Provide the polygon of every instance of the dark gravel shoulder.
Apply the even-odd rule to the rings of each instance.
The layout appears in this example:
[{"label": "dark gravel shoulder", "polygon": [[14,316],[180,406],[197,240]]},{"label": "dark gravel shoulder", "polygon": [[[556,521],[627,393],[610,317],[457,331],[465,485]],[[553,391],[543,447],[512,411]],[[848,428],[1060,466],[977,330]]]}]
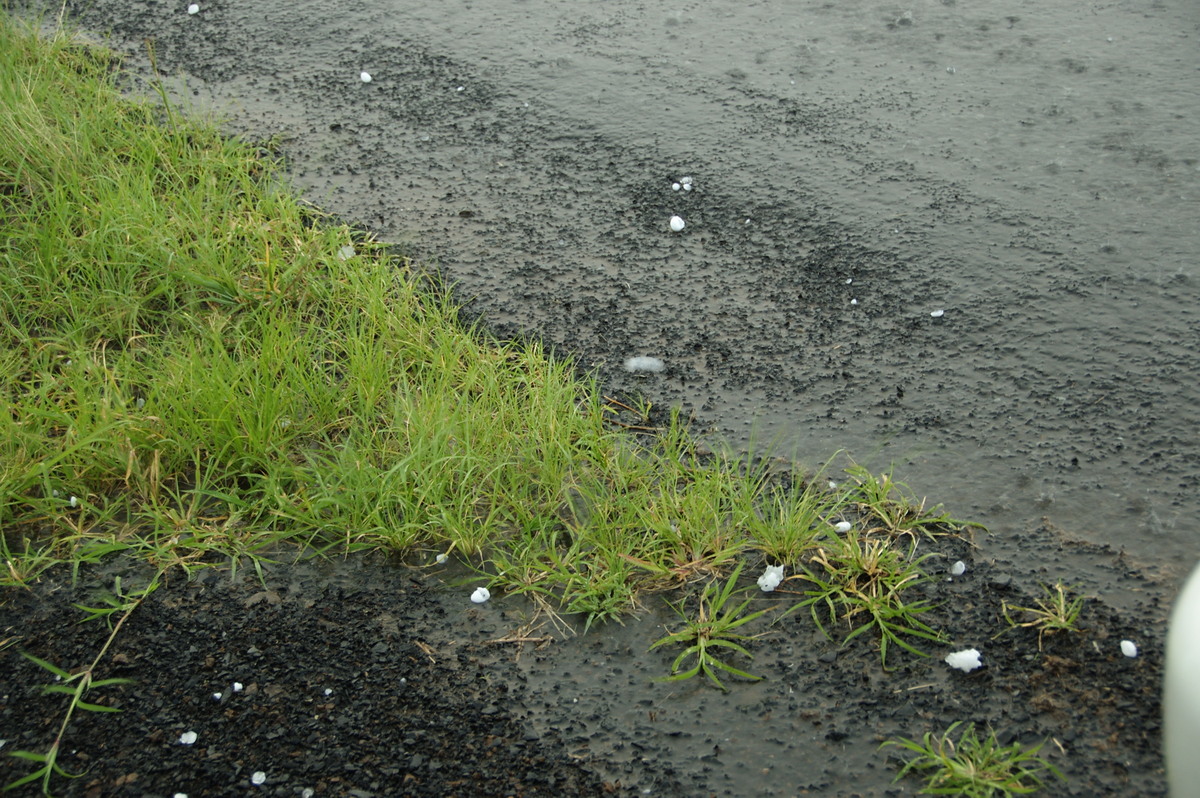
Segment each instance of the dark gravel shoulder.
[{"label": "dark gravel shoulder", "polygon": [[[1160,699],[1164,608],[1146,581],[1118,552],[1091,550],[1091,565],[1130,597],[1120,610],[1091,597],[1080,620],[1082,632],[1038,638],[1032,629],[1003,630],[1000,606],[1032,604],[1036,585],[998,563],[973,559],[961,545],[945,554],[969,559],[966,575],[930,584],[931,623],[949,634],[947,646],[929,646],[931,657],[890,656],[891,672],[881,669],[876,643],[863,636],[842,647],[822,637],[802,612],[760,629],[768,634],[749,643],[755,659],[736,663],[765,678],[758,683],[732,681],[726,694],[701,681],[661,684],[675,652],[646,649],[678,621],[651,595],[641,617],[567,638],[534,618],[519,597],[497,595],[480,607],[468,601],[471,586],[450,575],[365,557],[270,567],[262,584],[252,569],[200,571],[189,581],[176,572],[130,616],[95,675],[134,680],[94,691],[88,699],[121,710],[120,714],[79,712],[67,731],[60,763],[83,777],[53,782],[58,796],[213,795],[462,796],[620,795],[907,795],[920,789],[915,778],[894,785],[897,752],[878,749],[885,739],[942,731],[956,720],[993,728],[1002,742],[1046,743],[1041,752],[1070,779],[1048,784],[1044,795],[1165,795],[1160,750]],[[74,672],[93,660],[109,633],[102,620],[85,623],[74,603],[97,606],[121,569],[126,587],[137,585],[137,568],[86,570],[73,588],[66,572],[50,574],[30,589],[6,588],[0,605],[0,731],[4,753],[47,750],[63,717],[64,698],[40,693],[50,676],[19,654],[25,651]],[[941,660],[950,650],[980,648],[985,667],[969,674],[951,671]],[[9,782],[28,772],[28,762],[0,756],[0,781]],[[1027,536],[1054,560],[1053,530],[1040,529]],[[1122,656],[1121,639],[1137,641],[1139,657]],[[754,602],[795,602],[783,589]],[[189,730],[197,735],[191,746],[179,741]]]}]

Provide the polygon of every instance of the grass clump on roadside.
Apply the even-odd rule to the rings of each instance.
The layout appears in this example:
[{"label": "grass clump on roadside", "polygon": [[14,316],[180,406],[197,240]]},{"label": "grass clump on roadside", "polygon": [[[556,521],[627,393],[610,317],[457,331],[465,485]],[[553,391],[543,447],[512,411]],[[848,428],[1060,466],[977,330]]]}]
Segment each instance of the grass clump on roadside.
[{"label": "grass clump on roadside", "polygon": [[[736,585],[742,569],[740,563],[729,576],[723,588],[714,580],[708,583],[700,597],[698,611],[694,618],[683,611],[683,602],[673,607],[684,622],[682,629],[656,641],[649,650],[671,643],[683,645],[684,649],[672,663],[671,672],[663,681],[684,680],[703,673],[722,691],[728,690],[718,676],[721,671],[752,681],[762,678],[730,665],[716,655],[730,651],[748,658],[752,656],[740,642],[757,636],[733,631],[768,613],[773,607],[745,614],[752,600],[746,599],[734,607],[729,602],[737,591]],[[686,670],[681,670],[683,663],[694,656],[695,664]]]},{"label": "grass clump on roadside", "polygon": [[259,556],[286,540],[318,548],[450,549],[475,561],[496,583],[557,600],[596,619],[615,617],[633,608],[637,584],[726,564],[752,544],[744,531],[763,480],[742,476],[742,462],[699,457],[677,416],[651,446],[618,431],[592,383],[577,380],[570,364],[549,359],[539,347],[493,343],[462,325],[446,292],[421,279],[404,260],[308,208],[280,189],[278,168],[255,147],[183,117],[168,106],[127,101],[114,89],[114,57],[61,35],[43,41],[6,17],[0,23],[0,307],[0,377],[11,410],[0,421],[0,521],[6,582],[23,583],[51,564],[131,550],[161,565]]},{"label": "grass clump on roadside", "polygon": [[[166,102],[126,101],[116,89],[114,57],[61,34],[44,40],[0,14],[0,354],[0,381],[11,411],[0,418],[0,542],[5,584],[23,584],[56,562],[81,563],[121,551],[137,554],[159,568],[260,560],[287,542],[313,551],[368,549],[455,552],[493,586],[525,594],[543,609],[585,615],[588,624],[619,618],[635,609],[642,592],[719,578],[756,554],[827,581],[844,545],[829,520],[837,514],[895,512],[864,551],[875,558],[897,535],[928,536],[962,524],[903,504],[888,477],[838,492],[773,472],[764,458],[701,453],[676,412],[654,436],[631,437],[615,415],[632,408],[600,396],[593,382],[576,378],[572,364],[549,359],[539,346],[496,343],[462,324],[448,293],[363,235],[318,214],[282,189],[278,166],[258,148],[183,117]],[[925,628],[896,621],[886,606],[869,614],[886,647],[892,631]],[[907,567],[890,590],[917,579],[920,562],[910,550]],[[829,612],[857,624],[860,611],[822,599]],[[871,597],[871,587],[857,580],[835,589]]]},{"label": "grass clump on roadside", "polygon": [[896,781],[910,773],[924,773],[928,779],[920,794],[969,796],[973,798],[992,798],[1034,793],[1043,786],[1043,777],[1050,775],[1066,781],[1059,770],[1039,755],[1044,742],[1028,750],[1018,743],[1002,746],[993,732],[981,739],[972,724],[967,724],[956,741],[951,737],[962,722],[955,722],[941,735],[926,733],[921,742],[903,738],[887,741],[882,746],[895,746],[916,754],[903,764]]}]

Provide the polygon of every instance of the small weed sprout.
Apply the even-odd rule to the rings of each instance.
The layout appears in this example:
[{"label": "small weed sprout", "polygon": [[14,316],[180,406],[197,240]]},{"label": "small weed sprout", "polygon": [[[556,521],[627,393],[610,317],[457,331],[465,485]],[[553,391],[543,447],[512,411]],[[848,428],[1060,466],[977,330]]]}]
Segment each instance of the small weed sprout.
[{"label": "small weed sprout", "polygon": [[[1044,637],[1059,631],[1079,632],[1078,619],[1082,611],[1085,598],[1081,596],[1069,597],[1068,591],[1074,588],[1057,583],[1052,587],[1042,585],[1043,597],[1035,600],[1036,607],[1011,606],[1006,601],[1002,605],[1002,613],[1010,628],[1036,628],[1038,632],[1038,650],[1042,650]],[[1027,619],[1022,621],[1012,618],[1011,612],[1023,613]],[[1008,630],[1003,630],[998,636]]]},{"label": "small weed sprout", "polygon": [[916,543],[919,537],[933,538],[938,535],[957,533],[965,528],[981,527],[976,523],[964,522],[953,518],[939,506],[926,510],[925,499],[917,499],[908,486],[893,479],[890,471],[876,476],[862,466],[852,466],[844,469],[856,484],[848,493],[848,498],[861,512],[868,532],[879,532],[893,537],[908,536]]},{"label": "small weed sprout", "polygon": [[904,738],[886,741],[881,747],[894,746],[913,752],[917,755],[906,761],[895,780],[899,780],[911,772],[927,772],[927,782],[920,794],[967,796],[971,798],[988,798],[1032,793],[1041,787],[1043,778],[1048,773],[1066,782],[1066,779],[1058,769],[1038,755],[1045,742],[1027,750],[1018,743],[1002,747],[991,730],[983,740],[976,734],[973,723],[967,725],[957,743],[950,738],[962,721],[953,724],[939,737],[927,732],[920,743]]},{"label": "small weed sprout", "polygon": [[[146,588],[126,594],[121,593],[119,579],[116,585],[117,595],[105,600],[106,607],[95,608],[74,605],[88,614],[82,621],[88,621],[103,618],[110,623],[110,634],[90,665],[73,675],[53,664],[26,652],[21,652],[24,657],[55,676],[58,683],[41,687],[44,694],[64,694],[70,696],[70,701],[53,743],[43,754],[21,750],[12,752],[11,756],[41,765],[38,769],[6,785],[3,789],[7,791],[40,780],[43,794],[50,795],[50,782],[55,775],[72,779],[84,775],[67,772],[57,761],[70,722],[76,710],[111,713],[121,711],[116,708],[86,701],[85,696],[94,689],[129,683],[130,679],[118,678],[96,679],[95,675],[102,660],[125,622],[147,596],[158,587],[161,570]],[[120,616],[115,624],[111,624],[111,617],[120,612]]]},{"label": "small weed sprout", "polygon": [[[751,639],[761,635],[746,635],[733,631],[771,611],[767,608],[747,615],[741,615],[752,600],[748,598],[735,607],[726,607],[735,591],[735,587],[742,569],[740,562],[721,588],[715,579],[706,586],[700,600],[698,615],[693,619],[682,610],[683,602],[670,605],[685,622],[685,627],[655,642],[649,650],[671,643],[679,643],[687,646],[672,663],[671,674],[661,681],[676,681],[688,679],[703,672],[721,690],[728,691],[716,672],[722,671],[754,681],[762,679],[734,667],[716,657],[714,649],[728,649],[752,659],[751,654],[736,641]],[[680,670],[682,663],[692,655],[697,660],[692,667],[685,671]]]}]

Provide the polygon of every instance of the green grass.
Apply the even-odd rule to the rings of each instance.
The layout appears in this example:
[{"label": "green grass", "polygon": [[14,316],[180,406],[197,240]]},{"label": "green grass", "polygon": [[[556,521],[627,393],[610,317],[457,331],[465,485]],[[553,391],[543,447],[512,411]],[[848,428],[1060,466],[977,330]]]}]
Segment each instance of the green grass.
[{"label": "green grass", "polygon": [[965,727],[956,742],[951,736],[962,722],[955,722],[941,735],[925,734],[921,742],[903,738],[887,741],[882,746],[895,746],[915,754],[904,763],[896,780],[910,773],[924,773],[928,779],[920,794],[967,796],[971,798],[995,798],[1034,793],[1043,786],[1043,777],[1050,774],[1066,782],[1059,770],[1038,755],[1045,742],[1028,749],[1017,743],[1005,746],[1000,744],[993,731],[981,740],[971,723]]},{"label": "green grass", "polygon": [[[1038,649],[1042,649],[1045,636],[1062,631],[1073,633],[1081,631],[1078,622],[1086,599],[1081,596],[1070,597],[1070,588],[1058,583],[1052,586],[1042,585],[1043,597],[1035,599],[1033,607],[1009,605],[1006,601],[1002,605],[1002,614],[1010,628],[1035,628],[1038,633]],[[1008,630],[1004,630],[992,638],[995,639]],[[1013,617],[1013,613],[1017,613],[1018,617]]]},{"label": "green grass", "polygon": [[[765,558],[822,580],[846,541],[833,534],[833,517],[871,518],[904,505],[885,478],[834,493],[749,455],[701,454],[677,412],[652,435],[629,433],[647,426],[648,410],[601,397],[595,384],[537,346],[496,342],[462,323],[448,292],[391,251],[291,196],[270,148],[232,139],[165,102],[130,102],[118,93],[119,66],[110,54],[60,35],[44,40],[0,14],[0,288],[0,386],[10,410],[0,418],[0,583],[24,585],[55,564],[91,562],[124,550],[160,568],[257,565],[282,553],[388,549],[428,560],[424,552],[451,552],[492,588],[526,595],[545,611],[581,614],[587,627],[635,612],[648,592],[722,577],[744,562]],[[920,574],[920,559],[897,548],[892,561],[901,574],[866,611],[886,647],[926,628],[885,602]],[[881,534],[855,539],[871,557],[883,557],[893,538],[910,530],[954,531],[952,519],[909,508]],[[844,597],[863,585],[838,586]]]},{"label": "green grass", "polygon": [[[650,650],[669,644],[679,644],[685,646],[672,663],[671,672],[663,681],[685,680],[703,673],[722,691],[728,690],[718,676],[720,671],[755,682],[761,678],[729,664],[717,656],[732,652],[748,658],[752,656],[740,642],[756,636],[736,631],[774,608],[745,613],[752,600],[747,598],[735,606],[731,605],[732,596],[744,589],[735,588],[742,569],[739,563],[722,587],[715,578],[707,583],[699,599],[699,607],[694,617],[683,610],[683,601],[673,607],[685,624],[680,631],[671,632],[651,645]],[[692,657],[696,663],[684,671],[680,668]]]}]

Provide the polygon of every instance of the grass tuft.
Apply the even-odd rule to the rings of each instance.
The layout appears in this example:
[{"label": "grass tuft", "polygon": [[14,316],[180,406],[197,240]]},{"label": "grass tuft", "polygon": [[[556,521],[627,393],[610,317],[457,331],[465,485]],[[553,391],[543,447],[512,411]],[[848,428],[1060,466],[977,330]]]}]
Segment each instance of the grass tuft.
[{"label": "grass tuft", "polygon": [[905,762],[896,778],[896,782],[911,772],[927,772],[927,781],[920,794],[967,796],[971,798],[994,798],[1033,793],[1042,787],[1045,775],[1052,775],[1065,782],[1065,778],[1060,771],[1038,755],[1045,742],[1029,749],[1024,748],[1018,743],[1006,746],[1000,744],[993,731],[981,740],[972,724],[967,724],[956,742],[951,737],[962,722],[955,722],[941,735],[925,734],[921,742],[903,738],[887,741],[880,747],[895,746],[917,754]]}]

